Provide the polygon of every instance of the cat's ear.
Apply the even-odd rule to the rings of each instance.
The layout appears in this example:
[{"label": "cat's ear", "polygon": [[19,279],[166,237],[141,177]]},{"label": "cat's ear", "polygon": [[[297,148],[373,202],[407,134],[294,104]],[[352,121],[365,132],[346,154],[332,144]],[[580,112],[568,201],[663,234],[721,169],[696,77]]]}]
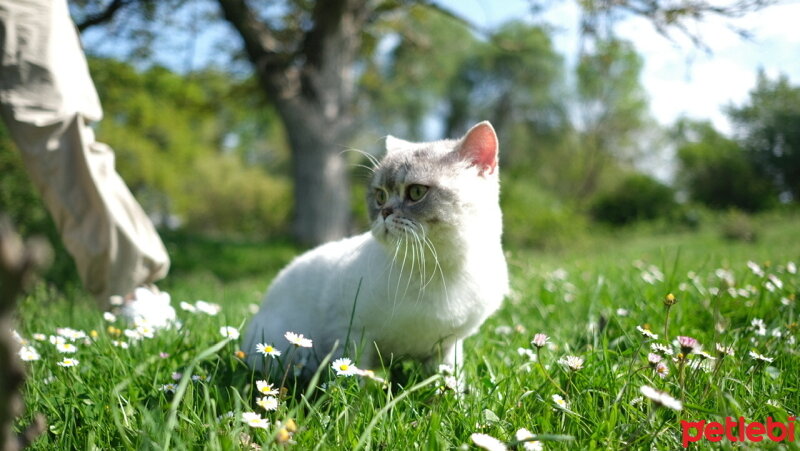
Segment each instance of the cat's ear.
[{"label": "cat's ear", "polygon": [[488,121],[483,121],[472,127],[461,140],[457,149],[459,156],[464,160],[468,161],[479,169],[479,175],[490,174],[494,173],[498,163],[499,142],[494,129]]},{"label": "cat's ear", "polygon": [[389,154],[406,149],[413,145],[413,143],[404,140],[393,136],[389,134],[386,138],[386,148],[387,154]]}]

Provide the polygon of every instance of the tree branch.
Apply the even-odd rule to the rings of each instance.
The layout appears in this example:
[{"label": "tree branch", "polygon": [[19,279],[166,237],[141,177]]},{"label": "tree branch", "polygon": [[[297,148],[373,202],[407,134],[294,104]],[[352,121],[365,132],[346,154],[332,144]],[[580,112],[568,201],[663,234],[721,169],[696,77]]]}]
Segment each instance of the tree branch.
[{"label": "tree branch", "polygon": [[246,51],[253,64],[265,58],[272,60],[279,55],[284,47],[276,37],[273,31],[257,18],[255,13],[245,0],[218,0],[225,18],[240,34],[244,42]]},{"label": "tree branch", "polygon": [[137,0],[113,0],[102,12],[88,17],[77,25],[79,31],[81,32],[93,26],[105,23],[111,20],[120,9],[132,3]]}]

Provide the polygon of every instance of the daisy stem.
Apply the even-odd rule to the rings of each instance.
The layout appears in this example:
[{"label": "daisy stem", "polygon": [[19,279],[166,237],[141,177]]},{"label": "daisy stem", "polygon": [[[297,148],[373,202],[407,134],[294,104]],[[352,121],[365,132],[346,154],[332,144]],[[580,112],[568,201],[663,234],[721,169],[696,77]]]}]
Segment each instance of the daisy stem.
[{"label": "daisy stem", "polygon": [[664,337],[668,344],[669,342],[669,334],[668,336],[669,324],[671,306],[667,304],[666,309],[665,321],[664,330]]},{"label": "daisy stem", "polygon": [[565,395],[568,393],[562,389],[551,377],[544,367],[541,357],[540,353],[540,349],[541,348],[537,347],[537,362],[542,372],[551,384],[561,392]]},{"label": "daisy stem", "polygon": [[[717,380],[716,379],[716,377],[722,365],[723,360],[724,358],[724,354],[721,354],[716,364],[713,372],[711,376],[711,381]],[[708,393],[711,387],[711,383],[709,383],[704,390],[702,397],[704,399]]]},{"label": "daisy stem", "polygon": [[296,346],[291,346],[287,352],[285,369],[284,370],[284,374],[281,381],[280,386],[282,389],[288,376],[288,373],[292,366],[291,356],[292,352]]}]

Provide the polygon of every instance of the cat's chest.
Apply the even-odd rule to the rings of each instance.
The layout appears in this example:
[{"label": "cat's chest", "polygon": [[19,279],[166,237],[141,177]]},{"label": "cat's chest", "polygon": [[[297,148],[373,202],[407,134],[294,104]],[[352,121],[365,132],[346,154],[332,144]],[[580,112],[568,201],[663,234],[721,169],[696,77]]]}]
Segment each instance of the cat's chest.
[{"label": "cat's chest", "polygon": [[359,313],[360,321],[373,340],[394,353],[416,355],[427,355],[434,345],[444,340],[460,339],[470,334],[493,309],[488,301],[481,298],[483,294],[462,281],[455,283],[451,280],[449,285],[440,281],[429,282],[421,292],[417,286],[415,290],[402,290],[400,295],[395,295],[394,288],[374,287]]}]

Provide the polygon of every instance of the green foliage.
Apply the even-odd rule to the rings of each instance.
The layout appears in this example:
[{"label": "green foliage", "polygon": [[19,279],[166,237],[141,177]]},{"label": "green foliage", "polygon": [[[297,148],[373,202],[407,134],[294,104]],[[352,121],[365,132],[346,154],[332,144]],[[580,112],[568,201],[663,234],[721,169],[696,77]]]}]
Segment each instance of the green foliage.
[{"label": "green foliage", "polygon": [[545,191],[536,182],[520,178],[504,177],[502,182],[501,201],[504,224],[504,241],[511,247],[562,248],[584,237],[589,227],[587,219],[555,196]]},{"label": "green foliage", "polygon": [[730,241],[739,241],[754,242],[757,238],[757,233],[752,220],[749,216],[737,210],[731,210],[721,217],[721,223],[720,227],[723,238]]},{"label": "green foliage", "polygon": [[283,233],[292,204],[288,180],[266,171],[285,171],[288,165],[284,137],[275,117],[252,92],[255,88],[250,80],[238,81],[221,72],[207,71],[183,77],[158,66],[141,72],[127,64],[111,60],[93,59],[90,67],[107,115],[98,126],[98,138],[115,148],[118,171],[148,212],[165,217],[174,214],[181,218],[189,230],[202,233],[226,233],[256,237],[272,236]]},{"label": "green foliage", "polygon": [[750,93],[749,102],[739,107],[730,107],[727,112],[733,121],[742,144],[753,164],[769,178],[778,192],[789,194],[794,201],[800,200],[800,87],[790,85],[785,75],[771,81],[762,70],[758,76],[757,85]]},{"label": "green foliage", "polygon": [[[445,387],[441,378],[429,382],[419,366],[409,366],[410,384],[390,391],[377,382],[335,376],[326,368],[324,372],[332,381],[301,397],[302,387],[291,387],[274,413],[256,407],[254,381],[262,377],[251,373],[234,354],[241,341],[224,342],[218,330],[222,325],[241,326],[252,317],[247,305],[258,301],[275,267],[238,282],[218,283],[197,266],[198,273],[182,273],[171,281],[172,303],[202,299],[223,304],[222,312],[214,317],[178,310],[183,328],[157,332],[154,337],[133,342],[127,350],[113,345],[112,340],[130,341],[107,327],[126,328],[124,322],[107,323],[87,298],[55,296],[40,286],[21,304],[19,330],[43,358],[26,364],[30,370],[25,390],[27,409],[16,428],[28,426],[36,412],[46,416],[49,427],[30,449],[250,449],[252,442],[267,449],[285,449],[273,441],[283,423],[291,417],[299,427],[292,435],[293,449],[357,449],[360,439],[364,449],[455,449],[470,444],[470,435],[480,431],[510,444],[521,427],[543,437],[545,449],[680,449],[681,420],[695,421],[744,416],[751,422],[795,416],[800,397],[795,387],[800,361],[796,348],[799,274],[796,269],[800,248],[796,235],[798,216],[765,220],[760,244],[721,241],[716,233],[625,236],[618,240],[598,242],[594,251],[547,253],[508,249],[514,295],[465,344],[463,379],[470,391],[459,396]],[[670,342],[678,335],[694,336],[716,360],[690,355],[685,367],[664,356],[669,372],[662,380],[647,362],[651,342],[635,329],[647,324],[658,337],[655,341],[675,351]],[[96,340],[75,342],[79,366],[64,369],[55,364],[63,357],[50,342],[32,340],[33,333],[55,334],[63,326],[98,332]],[[643,384],[655,387],[684,402],[680,413],[653,404],[639,392]],[[238,254],[275,253],[267,259],[284,259],[285,249],[243,245],[222,256],[233,266]],[[550,345],[541,349],[537,362],[517,350],[530,350],[534,333],[550,335]],[[257,412],[272,422],[266,430],[248,427],[241,419],[241,412]],[[584,358],[583,368],[572,372],[558,361],[569,354]],[[669,292],[677,297],[665,336],[664,296]],[[732,347],[736,354],[722,358],[714,351],[716,342]],[[761,336],[752,322],[760,318],[769,333]],[[751,350],[775,360],[764,363],[749,356]],[[553,394],[563,397],[568,407],[562,410],[553,401]],[[752,259],[765,272],[761,276],[747,267]],[[175,394],[159,388],[173,382],[180,386]],[[284,351],[288,343],[276,343]]]},{"label": "green foliage", "polygon": [[747,211],[758,211],[770,206],[777,200],[769,180],[758,173],[748,159],[747,155],[738,143],[719,134],[710,123],[682,120],[676,126],[676,132],[681,135],[681,144],[677,152],[680,164],[678,179],[687,189],[690,199],[714,209],[738,208]]},{"label": "green foliage", "polygon": [[651,177],[643,174],[631,174],[624,178],[613,190],[600,194],[593,202],[591,208],[592,217],[599,221],[614,225],[625,225],[641,220],[652,220],[658,218],[667,218],[674,215],[677,205],[673,189]]}]

